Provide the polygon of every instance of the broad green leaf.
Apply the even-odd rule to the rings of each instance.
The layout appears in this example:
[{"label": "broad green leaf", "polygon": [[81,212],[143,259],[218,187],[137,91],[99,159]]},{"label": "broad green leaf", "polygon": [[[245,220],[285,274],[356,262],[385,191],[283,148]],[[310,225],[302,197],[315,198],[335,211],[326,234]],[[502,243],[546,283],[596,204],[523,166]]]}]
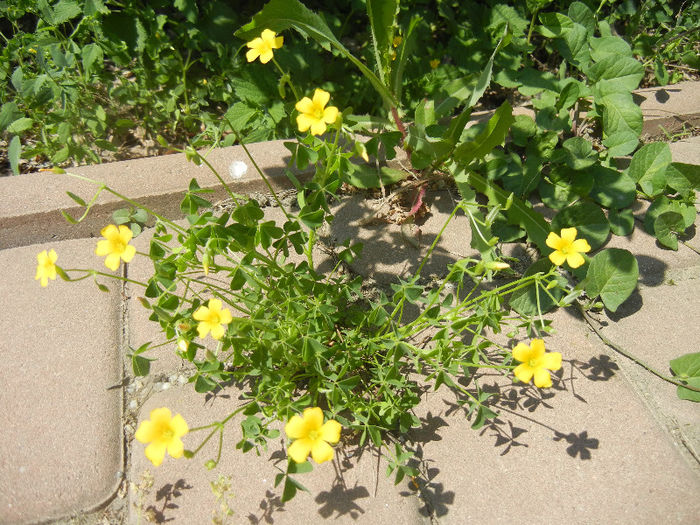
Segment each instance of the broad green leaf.
[{"label": "broad green leaf", "polygon": [[664,189],[666,185],[666,179],[665,175],[667,168],[672,162],[671,152],[669,145],[665,143],[656,142],[654,143],[646,144],[635,153],[631,161],[628,172],[630,177],[637,182],[643,191],[649,195],[654,196],[660,194]]},{"label": "broad green leaf", "polygon": [[495,112],[487,124],[485,129],[477,135],[473,141],[463,143],[455,149],[454,157],[457,162],[466,165],[477,159],[481,159],[498,146],[503,143],[514,120],[512,114],[512,108],[508,102],[504,102]]},{"label": "broad green leaf", "polygon": [[390,60],[389,55],[389,51],[392,45],[394,21],[398,10],[398,0],[366,0],[366,6],[367,12],[370,22],[371,33],[375,60],[381,81],[385,84],[385,71],[388,65],[385,60]]},{"label": "broad green leaf", "polygon": [[34,122],[33,119],[26,117],[21,117],[10,124],[7,128],[7,132],[11,133],[16,135],[21,133],[32,127]]},{"label": "broad green leaf", "polygon": [[632,204],[636,196],[636,186],[634,181],[627,175],[614,169],[608,168],[598,165],[590,169],[594,179],[594,184],[589,196],[594,200],[607,208],[618,209],[624,208]]},{"label": "broad green leaf", "polygon": [[654,225],[657,217],[663,213],[669,211],[673,211],[683,216],[685,229],[692,226],[696,218],[697,212],[694,206],[685,203],[677,200],[672,200],[665,196],[660,196],[652,202],[644,217],[644,226],[646,231],[652,235],[656,235]]},{"label": "broad green leaf", "polygon": [[131,354],[132,364],[132,369],[135,376],[148,376],[150,369],[150,363],[151,359],[135,354]]},{"label": "broad green leaf", "polygon": [[[530,316],[535,316],[550,311],[557,305],[563,294],[560,288],[546,291],[540,286],[533,282],[527,286],[512,293],[509,302],[511,308],[521,315]],[[524,277],[533,275],[539,272],[546,273],[552,268],[552,263],[545,257],[532,264],[526,271]],[[555,277],[562,286],[566,286],[566,280],[561,274]]]},{"label": "broad green leaf", "polygon": [[514,118],[514,122],[510,130],[512,141],[517,145],[523,147],[528,144],[528,139],[537,134],[537,127],[535,121],[529,115],[516,115]]},{"label": "broad green leaf", "polygon": [[387,167],[381,167],[378,169],[373,166],[364,164],[362,165],[351,164],[352,170],[344,174],[347,182],[354,187],[363,189],[378,188],[392,184],[406,178],[407,173],[403,171]]},{"label": "broad green leaf", "polygon": [[598,161],[597,154],[593,151],[592,144],[586,139],[582,137],[573,137],[566,140],[562,145],[563,151],[566,153],[565,160],[568,166],[575,170],[583,170],[591,166]]},{"label": "broad green leaf", "polygon": [[590,57],[588,43],[588,34],[586,28],[580,24],[574,22],[572,28],[563,33],[561,39],[556,39],[555,44],[563,57],[569,62],[582,69],[589,61]]},{"label": "broad green leaf", "polygon": [[60,0],[52,9],[51,19],[48,21],[53,25],[60,25],[81,14],[83,12],[75,0]]},{"label": "broad green leaf", "polygon": [[251,119],[257,114],[258,110],[255,108],[244,102],[239,101],[233,104],[227,111],[224,116],[224,120],[229,124],[233,130],[239,133],[243,131]]},{"label": "broad green leaf", "polygon": [[[92,43],[85,46],[81,51],[83,66],[86,73],[89,74],[95,69],[98,71],[100,70],[104,55],[101,47],[98,44]],[[95,67],[96,63],[98,67],[96,69]]]},{"label": "broad green leaf", "polygon": [[597,38],[593,38],[589,41],[591,49],[591,56],[594,61],[599,62],[604,58],[609,55],[625,57],[632,57],[632,52],[631,48],[627,42],[621,38],[616,36],[606,36],[608,37]]},{"label": "broad green leaf", "polygon": [[545,90],[559,93],[560,90],[559,81],[550,71],[540,71],[533,68],[526,68],[518,72],[517,78],[521,84],[517,90],[525,96],[533,96]]},{"label": "broad green leaf", "polygon": [[14,101],[10,101],[2,105],[0,109],[0,132],[5,131],[9,125],[18,119],[23,115]]},{"label": "broad green leaf", "polygon": [[637,260],[628,250],[609,248],[599,253],[591,259],[584,285],[585,292],[592,298],[599,296],[608,310],[615,312],[618,308],[632,293],[636,287],[639,273]]},{"label": "broad green leaf", "polygon": [[672,162],[666,169],[665,178],[668,185],[682,195],[688,195],[693,191],[700,190],[700,166],[693,164],[688,164],[676,162]]},{"label": "broad green leaf", "polygon": [[639,143],[639,134],[634,131],[628,129],[613,132],[606,137],[603,141],[603,145],[606,146],[608,155],[611,158],[624,156],[633,152],[637,147]]},{"label": "broad green leaf", "polygon": [[589,7],[585,4],[581,2],[576,1],[569,4],[568,15],[574,23],[582,25],[586,30],[588,35],[592,36],[595,30],[596,24],[595,16]]},{"label": "broad green leaf", "polygon": [[680,213],[673,211],[667,211],[658,215],[654,221],[654,232],[659,243],[675,251],[678,249],[678,242],[677,235],[683,233],[685,229],[684,217]]},{"label": "broad green leaf", "polygon": [[618,132],[625,131],[633,132],[638,136],[642,133],[643,120],[641,108],[635,104],[630,93],[614,93],[603,97],[602,102],[603,108],[603,125],[604,139]]},{"label": "broad green leaf", "polygon": [[14,136],[11,140],[8,149],[7,153],[10,164],[12,171],[15,175],[19,175],[19,163],[21,152],[21,145],[20,140],[18,136]]},{"label": "broad green leaf", "polygon": [[574,22],[566,15],[559,13],[539,13],[539,19],[542,25],[537,27],[540,33],[547,38],[552,38],[559,37],[567,31],[573,28]]},{"label": "broad green leaf", "polygon": [[353,55],[340,43],[321,16],[314,13],[297,0],[271,0],[253,18],[250,22],[235,32],[236,36],[244,40],[249,41],[259,36],[262,31],[267,28],[280,32],[292,27],[304,36],[310,36],[328,51],[332,46],[359,68],[377,91],[390,106],[399,107],[398,102],[381,80],[364,64]]},{"label": "broad green leaf", "polygon": [[612,54],[605,56],[598,62],[589,67],[586,72],[591,83],[597,82],[601,80],[606,80],[611,81],[618,85],[621,89],[629,92],[636,89],[644,75],[644,66],[634,58]]},{"label": "broad green leaf", "polygon": [[109,9],[104,4],[103,0],[86,0],[83,8],[83,12],[85,16],[92,16],[99,12],[104,14],[109,13]]},{"label": "broad green leaf", "polygon": [[608,216],[611,230],[615,235],[622,236],[630,235],[634,229],[634,216],[630,208],[619,210],[611,209]]},{"label": "broad green leaf", "polygon": [[591,202],[580,201],[563,209],[556,215],[552,221],[552,231],[558,232],[564,228],[573,227],[577,228],[578,234],[578,238],[585,238],[588,242],[593,250],[597,249],[607,240],[610,230],[610,225],[605,215],[599,206]]},{"label": "broad green leaf", "polygon": [[[700,388],[700,352],[685,354],[670,361],[670,368],[678,379],[695,388]],[[679,398],[696,402],[700,402],[700,392],[695,391],[679,386],[677,389],[677,394]]]}]

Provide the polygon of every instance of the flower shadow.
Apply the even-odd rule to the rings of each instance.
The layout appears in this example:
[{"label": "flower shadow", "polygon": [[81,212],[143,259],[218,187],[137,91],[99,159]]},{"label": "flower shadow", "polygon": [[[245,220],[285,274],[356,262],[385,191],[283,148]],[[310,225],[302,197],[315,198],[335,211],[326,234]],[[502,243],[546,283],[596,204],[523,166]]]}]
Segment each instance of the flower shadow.
[{"label": "flower shadow", "polygon": [[147,507],[146,511],[152,518],[155,523],[163,523],[175,520],[173,517],[166,518],[166,511],[179,508],[179,506],[173,501],[183,495],[181,491],[193,488],[182,478],[173,483],[167,483],[158,490],[156,494],[156,502],[162,502],[155,505],[151,505]]}]

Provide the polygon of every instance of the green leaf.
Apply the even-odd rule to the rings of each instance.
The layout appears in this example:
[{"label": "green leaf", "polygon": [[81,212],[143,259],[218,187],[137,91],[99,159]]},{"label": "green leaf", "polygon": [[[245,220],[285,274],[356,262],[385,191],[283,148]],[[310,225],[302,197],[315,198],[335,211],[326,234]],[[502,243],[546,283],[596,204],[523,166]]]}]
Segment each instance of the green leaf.
[{"label": "green leaf", "polygon": [[12,171],[15,175],[19,175],[19,163],[21,152],[21,145],[20,140],[18,136],[14,136],[11,140],[8,147],[7,153],[10,164]]},{"label": "green leaf", "polygon": [[496,147],[503,143],[514,120],[512,113],[512,108],[508,102],[504,102],[495,112],[487,124],[485,129],[478,134],[472,141],[463,143],[456,148],[454,152],[454,157],[456,161],[464,165],[471,163],[474,159],[482,159]]},{"label": "green leaf", "polygon": [[[601,102],[603,106],[603,124],[604,138],[622,132],[634,133],[637,137],[642,133],[643,119],[641,108],[635,104],[630,93],[613,93],[603,97]],[[626,143],[631,140],[626,135]]]},{"label": "green leaf", "polygon": [[52,9],[52,15],[50,21],[51,25],[60,25],[81,14],[83,12],[75,0],[60,0]]},{"label": "green leaf", "polygon": [[367,12],[370,22],[371,33],[375,60],[378,68],[380,79],[385,83],[384,73],[388,65],[385,61],[390,60],[389,53],[392,45],[394,21],[398,10],[398,0],[366,0],[366,6]]},{"label": "green leaf", "polygon": [[85,201],[82,198],[75,194],[69,191],[66,191],[66,194],[73,200],[81,206],[85,206],[87,205]]},{"label": "green leaf", "polygon": [[398,107],[399,103],[384,84],[372,71],[353,55],[339,42],[322,17],[314,13],[297,0],[271,0],[254,16],[253,20],[235,32],[236,36],[248,42],[259,35],[266,28],[279,32],[291,27],[298,31],[304,37],[310,36],[328,51],[332,46],[359,68],[386,102],[391,106]]},{"label": "green leaf", "polygon": [[673,211],[667,211],[658,215],[654,221],[654,232],[657,239],[661,244],[675,251],[678,249],[678,242],[677,235],[683,233],[685,229],[684,218],[680,213]]},{"label": "green leaf", "polygon": [[665,143],[656,142],[654,143],[646,144],[635,153],[631,161],[628,172],[631,178],[637,182],[643,191],[649,195],[654,196],[660,194],[664,189],[666,185],[666,179],[665,175],[667,168],[672,162],[671,152],[669,145]]},{"label": "green leaf", "polygon": [[639,134],[629,129],[625,130],[612,131],[603,141],[603,145],[608,148],[607,152],[609,157],[619,157],[627,155],[633,152],[637,147],[639,143]]},{"label": "green leaf", "polygon": [[[529,316],[533,316],[548,312],[554,308],[563,294],[562,290],[558,288],[545,292],[542,286],[534,282],[527,286],[519,289],[512,293],[509,303],[512,309],[521,315]],[[522,276],[526,277],[535,274],[539,272],[546,273],[552,268],[552,264],[548,258],[542,258],[531,265]],[[566,286],[566,279],[558,274],[555,278],[562,286]]]},{"label": "green leaf", "polygon": [[465,170],[455,174],[455,181],[464,182],[472,187],[477,191],[487,196],[492,205],[496,204],[503,208],[510,223],[518,225],[525,230],[531,242],[535,243],[542,252],[549,249],[546,244],[546,239],[550,231],[549,225],[542,215],[534,210],[529,202],[525,201],[502,189],[494,182],[488,180],[476,173]]},{"label": "green leaf", "polygon": [[578,229],[578,238],[585,238],[589,243],[593,251],[601,246],[606,241],[610,231],[610,225],[605,215],[598,205],[585,201],[580,201],[565,208],[556,215],[552,221],[552,230],[558,232],[563,228],[574,227]]},{"label": "green leaf", "polygon": [[682,195],[691,195],[692,191],[700,190],[700,166],[693,164],[687,164],[676,162],[672,162],[666,169],[665,174],[665,178],[668,185]]},{"label": "green leaf", "polygon": [[605,207],[613,209],[621,209],[631,205],[636,196],[636,186],[634,180],[625,174],[616,170],[599,165],[588,170],[594,176],[594,184],[592,189],[589,194],[591,198]]},{"label": "green leaf", "polygon": [[23,115],[14,101],[10,101],[2,105],[0,109],[0,132],[5,131],[9,125],[15,121]]},{"label": "green leaf", "polygon": [[589,67],[586,72],[591,83],[595,83],[601,80],[607,80],[612,81],[620,91],[625,91],[630,92],[636,89],[644,75],[644,66],[632,57],[627,57],[614,54],[610,54],[605,56],[598,62]]},{"label": "green leaf", "polygon": [[595,16],[589,7],[585,4],[581,2],[576,1],[569,4],[568,15],[572,21],[581,25],[585,28],[588,35],[592,36],[595,30],[596,24]]},{"label": "green leaf", "polygon": [[[83,65],[86,74],[90,74],[94,69],[100,72],[104,54],[102,49],[98,44],[92,43],[82,48],[81,52]],[[97,68],[93,67],[97,64]]]},{"label": "green leaf", "polygon": [[639,274],[637,260],[628,250],[609,248],[599,253],[591,259],[584,284],[584,288],[587,294],[592,298],[599,296],[607,309],[613,312],[630,296],[636,287]]},{"label": "green leaf", "polygon": [[408,174],[404,171],[391,168],[385,166],[378,169],[376,167],[365,164],[359,165],[350,163],[352,170],[344,174],[348,183],[354,187],[363,189],[378,188],[382,185],[386,186],[397,182],[406,178]]},{"label": "green leaf", "polygon": [[490,83],[493,65],[494,60],[499,50],[510,42],[511,35],[508,32],[508,26],[505,27],[503,35],[498,43],[485,67],[480,75],[475,88],[471,95],[467,104],[467,108],[472,108],[478,101],[480,99]]},{"label": "green leaf", "polygon": [[[670,368],[678,379],[695,388],[700,388],[700,352],[685,354],[670,361]],[[696,402],[700,402],[700,392],[695,391],[679,386],[677,389],[677,394],[679,398]]]},{"label": "green leaf", "polygon": [[104,4],[103,0],[86,0],[84,5],[83,12],[85,16],[92,16],[98,13],[106,14],[110,12],[108,8]]},{"label": "green leaf", "polygon": [[32,127],[34,122],[33,119],[26,117],[22,117],[12,122],[7,128],[7,132],[11,133],[16,135],[21,133]]},{"label": "green leaf", "polygon": [[663,213],[669,211],[673,211],[683,216],[685,228],[692,226],[696,218],[697,212],[694,206],[685,203],[677,200],[672,200],[665,196],[660,196],[652,202],[644,217],[644,226],[646,231],[652,235],[656,235],[654,227],[656,218]]},{"label": "green leaf", "polygon": [[565,141],[561,146],[566,154],[565,159],[568,166],[575,170],[583,170],[591,166],[598,161],[597,155],[593,150],[591,143],[586,139],[582,137],[573,137]]},{"label": "green leaf", "polygon": [[615,235],[622,236],[630,235],[634,229],[634,216],[631,209],[627,208],[628,209],[619,210],[611,209],[608,216],[611,230]]},{"label": "green leaf", "polygon": [[559,13],[539,13],[539,19],[542,25],[538,27],[540,33],[547,38],[553,38],[561,36],[566,32],[572,29],[574,22],[566,15]]},{"label": "green leaf", "polygon": [[150,362],[154,359],[150,359],[136,354],[131,355],[132,364],[132,368],[135,376],[147,376],[150,371]]},{"label": "green leaf", "polygon": [[607,56],[632,57],[632,50],[629,44],[619,37],[615,36],[607,36],[600,38],[593,38],[589,41],[591,49],[591,56],[594,61],[599,62]]},{"label": "green leaf", "polygon": [[574,22],[572,27],[567,31],[562,34],[561,38],[556,40],[555,44],[563,57],[569,62],[581,68],[587,64],[590,58],[588,43],[588,34],[586,28],[580,24]]}]

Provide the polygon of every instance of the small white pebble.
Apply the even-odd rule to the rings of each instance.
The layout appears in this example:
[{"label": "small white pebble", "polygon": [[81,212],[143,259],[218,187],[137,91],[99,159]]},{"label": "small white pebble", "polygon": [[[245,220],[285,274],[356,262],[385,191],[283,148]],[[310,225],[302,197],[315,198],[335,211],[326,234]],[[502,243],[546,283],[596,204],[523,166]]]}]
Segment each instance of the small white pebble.
[{"label": "small white pebble", "polygon": [[236,160],[238,161],[233,161],[229,167],[229,172],[230,176],[234,179],[239,179],[243,177],[246,173],[248,168],[244,162]]},{"label": "small white pebble", "polygon": [[131,400],[128,405],[129,409],[134,410],[138,407],[138,402],[135,400]]},{"label": "small white pebble", "polygon": [[171,385],[169,382],[164,382],[161,387],[162,392],[163,391],[169,389]]},{"label": "small white pebble", "polygon": [[178,382],[180,385],[184,385],[189,380],[183,375],[179,375],[178,378]]}]

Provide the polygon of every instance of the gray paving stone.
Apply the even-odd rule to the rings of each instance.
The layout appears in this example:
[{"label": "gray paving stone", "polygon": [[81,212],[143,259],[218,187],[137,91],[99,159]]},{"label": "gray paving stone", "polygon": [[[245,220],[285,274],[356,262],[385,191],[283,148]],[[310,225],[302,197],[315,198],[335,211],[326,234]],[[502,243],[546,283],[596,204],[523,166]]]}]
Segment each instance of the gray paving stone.
[{"label": "gray paving stone", "polygon": [[551,390],[541,390],[512,383],[509,378],[495,375],[483,377],[480,384],[491,391],[500,393],[499,418],[477,431],[471,430],[462,408],[455,406],[455,396],[445,389],[427,395],[419,410],[426,427],[413,435],[427,475],[422,485],[422,493],[432,504],[439,524],[486,523],[692,523],[700,513],[700,477],[688,464],[621,374],[615,358],[611,359],[606,348],[581,322],[567,311],[559,310],[553,317],[557,334],[545,338],[548,350],[562,352],[564,360],[562,374]]},{"label": "gray paving stone", "polygon": [[681,130],[686,126],[697,126],[700,122],[700,83],[688,81],[668,86],[642,89],[635,91],[635,101],[640,104],[644,118],[643,135],[664,137],[665,133],[674,133]]},{"label": "gray paving stone", "polygon": [[103,261],[94,254],[95,240],[77,240],[45,245],[37,245],[0,251],[0,298],[4,312],[0,319],[0,353],[5,364],[0,370],[0,491],[0,523],[29,523],[92,508],[108,499],[120,484],[122,467],[121,389],[112,387],[121,381],[121,371],[119,317],[121,312],[118,288],[102,277],[100,281],[110,286],[111,293],[101,293],[90,279],[75,283],[51,280],[44,289],[34,279],[37,252],[54,247],[58,255],[57,264],[64,268],[89,267],[99,268]]},{"label": "gray paving stone", "polygon": [[[337,448],[335,461],[314,466],[313,472],[296,477],[311,493],[300,492],[292,501],[281,504],[281,487],[274,488],[274,478],[287,464],[281,437],[271,443],[269,449],[258,457],[253,450],[245,454],[234,448],[241,435],[240,424],[242,417],[236,416],[227,424],[221,461],[215,470],[209,471],[202,466],[206,460],[215,458],[217,451],[217,438],[212,439],[193,460],[167,458],[155,469],[143,454],[144,444],[134,441],[131,446],[131,481],[137,483],[147,469],[155,478],[151,492],[142,500],[141,508],[154,510],[162,521],[177,523],[209,523],[213,512],[219,508],[209,485],[221,475],[230,476],[232,488],[231,507],[235,513],[231,523],[273,523],[277,525],[328,522],[332,523],[415,524],[428,525],[429,521],[419,513],[420,503],[417,497],[402,487],[394,487],[393,482],[385,477],[386,464],[367,451],[357,458],[351,448]],[[197,394],[190,385],[157,393],[141,407],[141,418],[148,418],[151,409],[168,406],[173,414],[180,413],[192,428],[224,417],[241,405],[239,390],[230,386],[212,398]],[[187,434],[183,439],[186,449],[194,449],[206,436],[206,431]],[[130,523],[136,523],[139,492],[131,488]]]}]

